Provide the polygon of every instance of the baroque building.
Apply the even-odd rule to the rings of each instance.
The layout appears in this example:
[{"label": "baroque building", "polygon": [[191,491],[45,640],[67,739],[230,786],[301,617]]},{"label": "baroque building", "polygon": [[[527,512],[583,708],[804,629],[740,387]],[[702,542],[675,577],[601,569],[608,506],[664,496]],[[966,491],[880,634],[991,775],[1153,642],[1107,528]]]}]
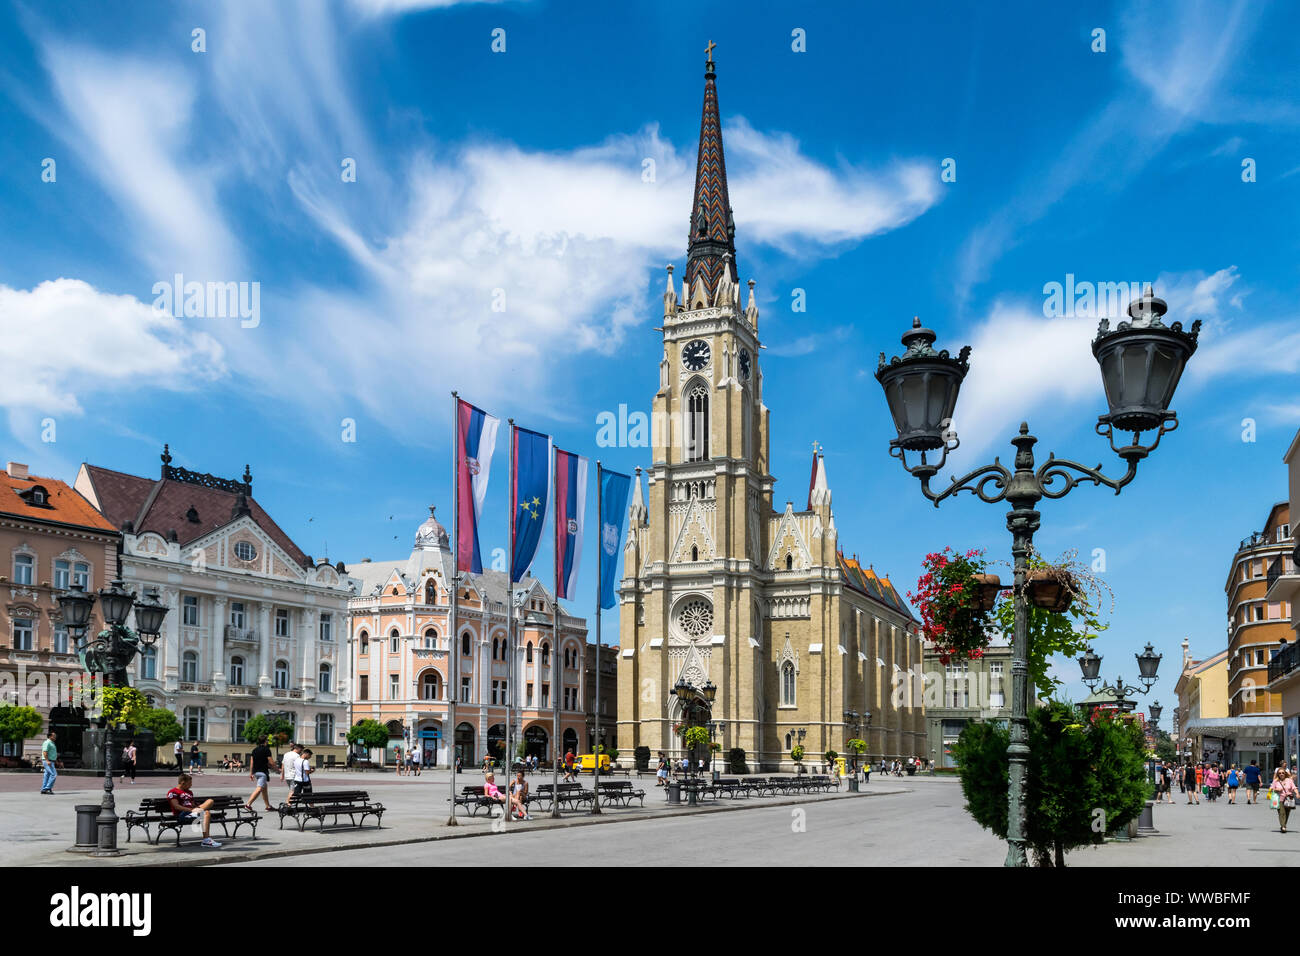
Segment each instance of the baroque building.
[{"label": "baroque building", "polygon": [[416,531],[413,549],[407,558],[388,561],[361,560],[351,567],[360,587],[349,605],[348,656],[352,663],[352,724],[370,718],[388,726],[389,739],[382,758],[391,764],[396,750],[419,745],[434,765],[446,766],[449,760],[450,696],[455,694],[454,750],[465,768],[478,766],[486,752],[500,760],[505,741],[507,704],[513,691],[514,739],[522,739],[527,753],[548,761],[553,757],[554,703],[560,705],[560,756],[571,749],[576,755],[588,740],[584,717],[586,640],[586,621],[559,608],[559,640],[555,636],[553,595],[535,578],[528,576],[514,586],[515,649],[509,647],[506,574],[501,570],[459,575],[458,636],[450,638],[450,614],[454,561],[448,534],[430,507],[430,515]]},{"label": "baroque building", "polygon": [[621,580],[617,748],[629,756],[637,746],[681,754],[674,728],[684,716],[673,690],[679,679],[700,688],[710,681],[718,688],[711,718],[723,722],[722,747],[744,749],[750,767],[790,769],[790,746],[801,741],[812,763],[830,748],[842,754],[854,733],[845,712],[871,713],[866,752],[873,758],[920,755],[926,747],[922,695],[897,692],[923,663],[918,624],[887,578],[844,556],[838,539],[824,459],[814,451],[806,507],[773,509],[774,478],[770,472],[770,414],[763,402],[758,310],[751,281],[742,307],[712,54],[708,61],[686,265],[679,293],[670,264],[663,300],[663,350],[653,408],[653,462],[646,475],[647,505],[638,468]]},{"label": "baroque building", "polygon": [[[0,475],[0,546],[5,556],[0,576],[0,703],[34,707],[59,734],[58,747],[70,766],[80,758],[81,731],[86,725],[83,712],[88,676],[63,624],[57,596],[73,584],[93,593],[117,577],[118,531],[80,494],[61,480],[31,475],[25,465],[11,461]],[[42,740],[3,742],[3,757],[35,756]],[[96,633],[105,626],[98,602],[92,607],[91,632]]]},{"label": "baroque building", "polygon": [[197,740],[211,763],[226,754],[252,750],[243,737],[244,726],[256,713],[281,712],[294,724],[295,735],[323,757],[344,755],[347,711],[347,658],[340,650],[349,598],[355,586],[343,566],[310,559],[284,532],[252,495],[252,477],[246,465],[242,479],[226,479],[177,467],[165,445],[159,478],[151,479],[83,463],[74,486],[121,534],[120,575],[133,591],[156,586],[169,609],[158,644],[131,663],[131,682],[158,705],[174,711],[183,726],[186,745]]}]

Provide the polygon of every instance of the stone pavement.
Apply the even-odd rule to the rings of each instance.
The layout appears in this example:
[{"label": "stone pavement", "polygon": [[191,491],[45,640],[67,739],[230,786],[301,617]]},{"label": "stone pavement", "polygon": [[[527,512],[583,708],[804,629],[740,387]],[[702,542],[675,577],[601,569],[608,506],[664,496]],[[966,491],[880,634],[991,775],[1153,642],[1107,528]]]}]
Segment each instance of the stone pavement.
[{"label": "stone pavement", "polygon": [[[649,775],[634,783],[647,791],[646,809],[606,807],[600,817],[569,810],[557,821],[539,813],[532,822],[510,823],[502,834],[500,821],[458,815],[462,826],[447,828],[447,773],[434,770],[414,779],[374,773],[317,774],[317,789],[365,789],[388,808],[382,828],[327,827],[322,834],[311,823],[303,833],[290,822],[281,832],[276,815],[265,817],[254,840],[243,827],[239,839],[222,840],[222,849],[205,849],[187,832],[179,849],[165,838],[159,847],[145,844],[140,830],[129,845],[120,827],[121,858],[103,861],[66,850],[74,842],[75,804],[100,802],[102,780],[88,777],[61,777],[54,796],[39,796],[39,775],[0,774],[0,850],[7,865],[104,866],[245,864],[282,866],[590,864],[594,852],[640,865],[675,865],[683,846],[712,865],[788,865],[999,866],[1005,857],[1005,845],[973,823],[966,813],[958,782],[951,777],[882,777],[877,774],[862,793],[718,800],[697,808],[669,807]],[[1223,802],[1155,807],[1157,833],[1069,853],[1069,866],[1275,867],[1300,865],[1300,832],[1278,833],[1277,815],[1266,804],[1229,806]],[[247,793],[251,786],[244,775],[212,773],[196,777],[195,793]],[[117,786],[119,816],[146,795],[163,795],[170,778]],[[458,776],[458,787],[481,779],[473,773]],[[283,787],[274,787],[273,802],[283,795]],[[539,774],[533,785],[551,779]],[[1300,812],[1292,822],[1300,830]]]},{"label": "stone pavement", "polygon": [[[281,831],[278,815],[265,813],[254,838],[247,827],[241,827],[239,838],[226,839],[214,824],[212,836],[224,845],[219,849],[201,848],[197,837],[186,831],[179,849],[166,834],[158,846],[147,843],[143,831],[136,829],[127,844],[125,823],[119,825],[119,848],[128,852],[120,858],[103,860],[66,850],[75,842],[75,805],[101,802],[103,778],[60,776],[53,796],[39,795],[39,774],[0,774],[0,844],[7,865],[77,865],[203,865],[256,858],[273,860],[296,855],[365,848],[372,850],[419,841],[459,839],[501,831],[502,825],[481,811],[473,818],[461,809],[458,827],[447,827],[448,773],[434,770],[415,778],[372,772],[319,772],[312,777],[316,790],[363,789],[386,808],[381,829],[368,820],[366,827],[327,826],[323,832],[311,821],[301,833],[289,819]],[[581,811],[563,811],[558,821],[539,811],[532,821],[508,822],[506,830],[569,828],[578,825],[728,812],[759,801],[767,806],[835,800],[853,800],[904,792],[903,780],[891,777],[889,783],[872,783],[863,794],[837,793],[794,796],[708,800],[698,808],[668,807],[663,789],[655,787],[653,775],[631,776],[635,786],[646,791],[645,809],[603,806],[599,818]],[[119,818],[146,796],[163,796],[175,778],[141,778],[136,785],[115,781],[115,799]],[[196,776],[193,789],[197,797],[230,793],[248,794],[253,786],[243,774],[212,772]],[[481,773],[458,774],[457,788],[481,783]],[[283,800],[285,789],[274,780],[272,790],[273,806]],[[532,785],[551,782],[550,774],[530,775]]]}]

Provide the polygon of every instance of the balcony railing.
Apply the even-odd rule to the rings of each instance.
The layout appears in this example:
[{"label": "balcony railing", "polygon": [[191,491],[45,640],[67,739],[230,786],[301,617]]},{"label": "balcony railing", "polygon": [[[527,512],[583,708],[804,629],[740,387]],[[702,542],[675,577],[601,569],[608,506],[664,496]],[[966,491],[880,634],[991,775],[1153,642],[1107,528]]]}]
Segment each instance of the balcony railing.
[{"label": "balcony railing", "polygon": [[232,696],[244,696],[248,697],[257,696],[258,688],[253,685],[240,685],[232,684],[227,687],[228,694]]},{"label": "balcony railing", "polygon": [[249,628],[240,628],[232,624],[227,624],[224,628],[224,637],[227,642],[234,643],[256,645],[260,643],[259,636],[256,630]]},{"label": "balcony railing", "polygon": [[1282,573],[1283,563],[1283,556],[1279,555],[1270,562],[1267,574],[1267,586],[1270,590]]},{"label": "balcony railing", "polygon": [[1300,664],[1300,642],[1293,642],[1286,646],[1271,659],[1268,665],[1268,679],[1270,683],[1286,675]]}]

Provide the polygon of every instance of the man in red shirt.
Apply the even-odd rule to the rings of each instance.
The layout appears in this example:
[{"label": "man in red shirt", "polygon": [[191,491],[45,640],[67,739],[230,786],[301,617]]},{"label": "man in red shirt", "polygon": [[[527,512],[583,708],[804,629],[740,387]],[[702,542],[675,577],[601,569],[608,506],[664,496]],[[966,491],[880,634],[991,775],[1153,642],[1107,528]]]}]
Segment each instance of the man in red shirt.
[{"label": "man in red shirt", "polygon": [[203,847],[219,848],[222,844],[210,838],[210,823],[212,799],[208,799],[199,805],[195,806],[195,798],[190,788],[192,778],[187,773],[179,776],[177,786],[168,791],[167,798],[172,811],[180,823],[190,823],[197,820],[198,813],[202,813],[203,823]]}]

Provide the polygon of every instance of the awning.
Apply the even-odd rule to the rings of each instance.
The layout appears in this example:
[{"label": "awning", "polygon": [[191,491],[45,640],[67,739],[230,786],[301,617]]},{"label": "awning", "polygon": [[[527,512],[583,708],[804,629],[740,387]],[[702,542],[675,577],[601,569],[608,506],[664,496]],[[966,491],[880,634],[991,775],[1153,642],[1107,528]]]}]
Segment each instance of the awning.
[{"label": "awning", "polygon": [[1232,738],[1255,735],[1266,736],[1283,727],[1283,718],[1279,716],[1265,715],[1249,715],[1247,716],[1220,718],[1199,718],[1189,721],[1180,728],[1180,733],[1186,736],[1190,735],[1211,736],[1221,738]]}]

